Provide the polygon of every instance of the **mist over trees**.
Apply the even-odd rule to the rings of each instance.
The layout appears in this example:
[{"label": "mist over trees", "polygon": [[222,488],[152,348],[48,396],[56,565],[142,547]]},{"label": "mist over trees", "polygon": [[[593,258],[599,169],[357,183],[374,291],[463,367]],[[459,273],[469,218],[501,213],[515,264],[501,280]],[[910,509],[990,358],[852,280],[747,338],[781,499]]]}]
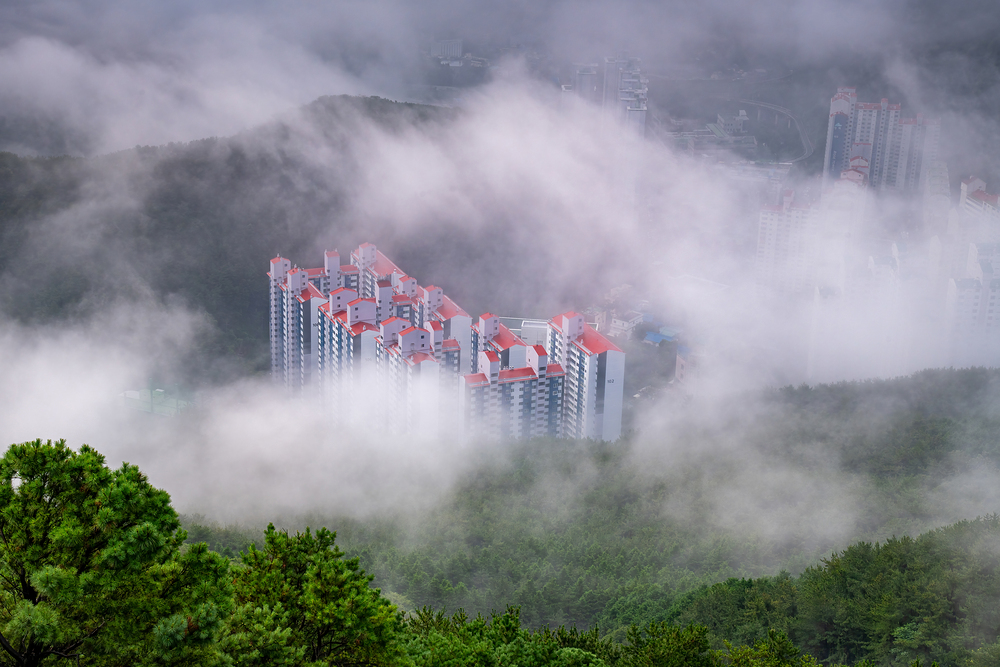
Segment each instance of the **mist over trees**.
[{"label": "mist over trees", "polygon": [[[765,409],[741,417],[769,447],[764,464],[794,456],[802,438],[825,436],[866,502],[840,548],[799,533],[780,540],[671,515],[672,501],[693,491],[676,485],[693,474],[678,461],[672,478],[643,475],[633,467],[627,444],[527,442],[515,457],[472,469],[448,502],[424,517],[354,519],[289,517],[288,522],[336,525],[339,537],[327,530],[220,527],[197,517],[177,518],[166,493],[152,487],[134,465],[111,471],[93,448],[38,441],[12,446],[0,462],[0,551],[6,603],[0,633],[13,665],[34,665],[77,654],[90,664],[427,664],[630,665],[651,664],[766,665],[849,664],[990,664],[999,636],[994,603],[1000,580],[1000,521],[994,514],[909,537],[876,538],[904,522],[912,532],[940,520],[911,504],[971,460],[978,467],[1000,463],[1000,453],[992,436],[971,447],[955,436],[966,431],[994,433],[996,372],[939,370],[903,380],[788,389],[765,396]],[[846,426],[840,433],[830,431],[829,418]],[[859,446],[871,454],[865,458],[850,455]],[[887,409],[892,418],[869,420]]]},{"label": "mist over trees", "polygon": [[[0,665],[500,665],[618,666],[994,665],[1000,663],[1000,373],[992,368],[928,369],[900,378],[803,385],[804,318],[790,304],[753,299],[751,280],[761,194],[716,172],[712,156],[675,150],[664,138],[676,121],[709,119],[746,101],[790,108],[815,150],[782,183],[808,198],[818,192],[831,95],[839,85],[856,86],[861,100],[901,102],[906,115],[940,116],[952,190],[969,174],[1000,184],[1000,9],[988,1],[759,2],[746,7],[727,2],[346,2],[268,7],[237,3],[134,5],[116,0],[39,0],[0,6],[0,385],[0,439],[12,444],[0,461]],[[323,249],[347,249],[374,242],[423,285],[438,284],[469,312],[543,318],[589,307],[623,283],[688,340],[706,342],[704,393],[672,381],[677,349],[627,341],[627,436],[615,444],[554,440],[491,444],[456,438],[384,437],[366,424],[334,425],[312,396],[280,396],[269,383],[267,260],[278,253],[305,267],[320,264]],[[641,140],[610,125],[600,109],[559,97],[574,68],[627,49],[650,79],[647,133]],[[794,125],[755,119],[761,162],[791,160],[803,151]],[[165,386],[193,400],[175,418],[127,410],[123,392]],[[896,241],[913,241],[920,200],[885,198],[873,202]],[[457,38],[482,69],[429,57],[434,42]],[[875,376],[854,371],[860,357],[844,353],[830,364],[834,379]],[[632,216],[620,176],[634,173],[644,205]],[[684,277],[724,290],[677,296]],[[884,333],[857,316],[858,331]]]},{"label": "mist over trees", "polygon": [[[559,625],[594,629],[611,641],[627,641],[630,626],[705,624],[712,649],[770,642],[768,631],[782,632],[807,653],[826,662],[908,664],[916,659],[952,662],[996,641],[991,625],[997,522],[994,516],[963,523],[961,517],[988,514],[995,495],[969,471],[993,468],[1000,462],[995,436],[997,372],[984,370],[928,371],[907,379],[784,389],[766,393],[760,406],[750,410],[748,396],[730,406],[731,423],[711,426],[696,420],[672,426],[690,432],[685,445],[650,471],[650,458],[637,457],[637,443],[530,442],[517,447],[511,457],[480,462],[437,507],[416,516],[385,513],[365,519],[312,515],[284,519],[291,527],[320,523],[337,527],[340,548],[360,558],[390,600],[409,612],[425,607],[485,615],[505,604],[519,606],[521,622],[530,629]],[[186,516],[191,538],[233,555],[261,541],[260,530],[238,525],[220,526],[203,517]],[[981,500],[968,505],[941,506],[955,484]],[[733,502],[750,506],[736,525],[723,521]],[[744,434],[739,446],[724,441],[733,429]],[[814,475],[803,480],[790,471],[808,467]],[[817,458],[817,441],[828,459]],[[700,457],[679,453],[701,449]]]}]

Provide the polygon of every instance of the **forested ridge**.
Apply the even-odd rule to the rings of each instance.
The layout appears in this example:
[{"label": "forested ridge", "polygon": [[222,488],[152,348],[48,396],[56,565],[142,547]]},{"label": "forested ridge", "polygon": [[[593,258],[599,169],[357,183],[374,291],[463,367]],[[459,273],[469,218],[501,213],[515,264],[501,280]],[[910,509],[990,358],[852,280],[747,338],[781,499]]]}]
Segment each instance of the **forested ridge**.
[{"label": "forested ridge", "polygon": [[359,242],[356,221],[345,214],[344,199],[356,171],[358,146],[350,140],[373,128],[389,134],[417,129],[430,135],[455,115],[451,110],[368,97],[324,97],[271,122],[236,135],[161,146],[146,146],[90,158],[30,158],[0,152],[0,312],[15,320],[32,323],[83,320],[121,301],[155,306],[172,300],[206,316],[210,326],[180,368],[166,369],[172,380],[194,383],[238,376],[268,368],[266,263],[277,251],[303,264],[320,263],[323,244]]},{"label": "forested ridge", "polygon": [[[778,641],[776,632],[824,663],[910,664],[914,660],[991,665],[1000,624],[995,608],[1000,540],[1000,518],[990,513],[964,520],[939,506],[955,486],[985,483],[970,472],[995,471],[1000,463],[996,408],[1000,373],[984,369],[923,371],[909,378],[770,390],[733,399],[729,416],[707,425],[700,417],[673,422],[676,433],[659,435],[664,442],[679,438],[704,456],[654,459],[663,468],[651,472],[651,458],[636,433],[616,444],[544,440],[512,445],[509,458],[486,458],[439,506],[423,517],[288,517],[286,525],[322,524],[337,528],[340,547],[363,563],[387,596],[408,612],[423,608],[486,615],[509,604],[519,607],[521,624],[534,630],[562,626],[596,630],[611,642],[625,642],[633,629],[666,622],[670,627],[706,626],[704,639],[713,650]],[[809,481],[840,475],[844,484],[833,493],[854,495],[849,528],[832,535],[812,524],[813,502],[839,507],[845,498],[821,494],[805,500],[764,488],[782,478],[742,480],[722,461],[714,440],[726,440],[735,432],[742,450],[725,450],[744,467],[751,456],[762,470],[773,468],[788,479],[809,470]],[[797,501],[805,520],[798,526],[728,527],[712,521],[711,512],[729,511],[718,505],[680,514],[670,509],[683,502],[692,505],[726,483],[739,489],[746,502],[792,503],[791,515],[775,503],[773,523],[794,515]],[[232,556],[260,541],[260,530],[240,525],[223,526],[201,516],[186,516],[189,538]]]},{"label": "forested ridge", "polygon": [[[177,515],[165,490],[156,489],[135,465],[110,470],[96,449],[40,441],[11,446],[0,467],[0,664],[183,665],[693,665],[922,664],[988,665],[1000,662],[997,563],[1000,546],[1000,372],[984,369],[939,369],[891,380],[774,389],[703,401],[667,396],[635,420],[643,427],[616,443],[540,440],[472,451],[467,472],[430,509],[373,515],[360,508],[269,517],[263,524],[219,524],[211,516]],[[132,150],[97,158],[24,158],[0,153],[0,305],[5,315],[32,324],[88,318],[116,303],[179,302],[208,316],[212,324],[176,376],[194,382],[244,375],[266,368],[266,302],[261,261],[277,251],[306,261],[318,238],[371,230],[343,217],[343,187],[353,166],[348,137],[373,119],[388,132],[439,131],[456,117],[453,112],[368,98],[323,98],[302,111],[307,120],[273,123],[235,137]],[[435,245],[426,237],[399,263],[419,271],[420,244]],[[330,147],[327,163],[303,147]],[[474,246],[474,237],[457,237],[455,247]]]},{"label": "forested ridge", "polygon": [[240,545],[241,554],[231,559],[206,547],[205,536],[214,543],[233,539],[235,531],[196,526],[189,535],[182,527],[166,492],[153,487],[134,465],[109,470],[99,452],[85,445],[75,452],[62,443],[36,441],[11,446],[0,460],[0,663],[29,667],[73,662],[96,665],[555,665],[701,665],[705,667],[841,665],[996,664],[1000,618],[995,602],[1000,591],[1000,515],[965,521],[912,538],[894,538],[879,544],[858,542],[798,574],[722,581],[680,595],[653,620],[623,626],[619,635],[562,623],[526,624],[523,606],[477,614],[412,605],[405,597],[373,587],[363,558],[343,553],[327,528],[290,532],[272,526]]}]

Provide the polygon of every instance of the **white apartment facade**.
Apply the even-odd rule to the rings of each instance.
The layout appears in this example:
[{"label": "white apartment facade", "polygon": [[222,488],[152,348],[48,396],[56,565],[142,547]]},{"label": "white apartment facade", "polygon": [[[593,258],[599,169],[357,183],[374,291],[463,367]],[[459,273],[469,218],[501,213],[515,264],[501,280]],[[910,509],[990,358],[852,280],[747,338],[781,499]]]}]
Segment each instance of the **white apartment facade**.
[{"label": "white apartment facade", "polygon": [[[317,392],[337,417],[361,414],[393,433],[433,433],[457,429],[478,437],[508,439],[538,437],[583,437],[615,441],[621,434],[622,386],[624,378],[624,353],[583,322],[581,316],[570,313],[545,323],[533,321],[532,338],[543,339],[545,344],[527,343],[487,312],[475,321],[436,286],[422,287],[371,244],[365,243],[350,254],[350,264],[341,265],[337,251],[325,252],[323,268],[299,269],[280,256],[270,260],[272,378],[293,391]],[[566,380],[569,370],[575,375],[571,383]]]},{"label": "white apartment facade", "polygon": [[841,173],[855,166],[851,161],[862,157],[866,163],[865,172],[871,188],[877,191],[909,191],[922,189],[926,179],[926,172],[937,160],[940,137],[940,120],[924,118],[920,113],[914,118],[902,118],[900,104],[891,104],[884,98],[878,103],[859,102],[855,87],[840,87],[831,100],[824,166],[824,179],[829,182],[839,177]]}]

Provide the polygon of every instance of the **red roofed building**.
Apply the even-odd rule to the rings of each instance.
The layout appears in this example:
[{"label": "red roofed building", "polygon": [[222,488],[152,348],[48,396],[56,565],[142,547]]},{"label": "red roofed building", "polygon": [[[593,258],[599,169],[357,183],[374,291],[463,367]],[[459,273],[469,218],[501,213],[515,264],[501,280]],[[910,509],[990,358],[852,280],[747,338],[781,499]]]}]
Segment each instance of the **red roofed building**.
[{"label": "red roofed building", "polygon": [[[323,268],[299,269],[280,256],[270,261],[272,376],[293,390],[314,387],[341,418],[358,418],[379,423],[400,434],[434,433],[455,423],[467,432],[490,438],[563,437],[566,414],[574,415],[574,434],[615,440],[620,432],[620,385],[616,363],[620,350],[587,326],[562,343],[557,360],[543,345],[529,345],[492,314],[486,313],[473,324],[472,318],[436,286],[421,287],[370,243],[363,244],[351,253],[351,265],[341,265],[338,251],[325,251]],[[607,385],[617,384],[618,396],[603,387],[586,403],[587,417],[576,407],[568,411],[564,400],[569,364],[575,372],[598,374]],[[533,340],[541,340],[553,325],[533,321]],[[608,408],[618,410],[616,418],[604,413]],[[564,340],[547,334],[547,342]]]},{"label": "red roofed building", "polygon": [[[489,437],[505,439],[522,439],[536,437],[563,437],[563,391],[565,376],[561,366],[548,363],[548,355],[543,345],[526,346],[526,366],[518,368],[501,368],[500,354],[493,350],[482,350],[479,355],[480,372],[468,374],[461,378],[460,395],[460,415],[464,431],[476,437]],[[489,319],[489,313],[483,317]]]},{"label": "red roofed building", "polygon": [[[1000,215],[1000,206],[998,206],[998,196],[987,192],[985,182],[979,178],[974,176],[963,180],[960,186],[959,210],[966,216],[976,220],[989,220],[996,221]],[[992,241],[1000,239],[988,239]]]},{"label": "red roofed building", "polygon": [[[824,164],[824,178],[828,185],[849,169],[856,168],[867,175],[872,187],[877,190],[915,191],[924,187],[927,169],[937,160],[940,134],[940,120],[926,119],[921,115],[907,119],[902,118],[900,104],[891,104],[884,98],[878,103],[858,102],[855,87],[840,87],[831,100]],[[867,168],[861,168],[855,161],[863,157]]]},{"label": "red roofed building", "polygon": [[617,440],[621,434],[621,421],[623,397],[624,352],[585,322],[583,316],[574,312],[567,312],[550,320],[549,345],[550,360],[565,369],[566,377],[562,410],[563,430],[567,437]]}]

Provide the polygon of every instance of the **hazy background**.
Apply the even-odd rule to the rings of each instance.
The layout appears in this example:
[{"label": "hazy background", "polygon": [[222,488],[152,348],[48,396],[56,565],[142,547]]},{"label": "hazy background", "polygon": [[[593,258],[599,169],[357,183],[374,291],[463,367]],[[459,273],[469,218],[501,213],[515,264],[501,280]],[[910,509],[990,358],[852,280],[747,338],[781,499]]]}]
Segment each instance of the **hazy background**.
[{"label": "hazy background", "polygon": [[[0,11],[0,149],[24,156],[73,158],[6,163],[12,175],[0,203],[8,216],[0,251],[0,442],[63,437],[138,464],[187,511],[253,521],[312,510],[355,515],[429,507],[485,455],[477,443],[389,439],[365,429],[335,429],[308,401],[288,402],[266,384],[266,261],[277,252],[302,265],[318,265],[323,249],[374,242],[422,284],[437,284],[469,311],[541,317],[592,304],[611,287],[629,282],[713,352],[694,410],[670,397],[636,409],[634,459],[669,478],[671,470],[706,471],[663,506],[669,516],[693,517],[776,540],[806,531],[818,545],[841,544],[858,534],[860,483],[817,443],[802,441],[803,458],[766,458],[763,438],[744,437],[758,410],[748,389],[803,382],[802,313],[785,304],[760,302],[752,294],[752,259],[757,215],[738,188],[655,140],[625,136],[587,105],[559,104],[556,83],[567,67],[625,49],[644,59],[654,118],[712,106],[714,99],[748,93],[792,108],[816,144],[825,137],[828,102],[837,85],[858,85],[861,98],[902,101],[905,112],[943,117],[942,153],[954,181],[974,171],[991,184],[1000,182],[999,12],[993,3],[871,2],[666,3],[656,2],[336,2],[277,7],[255,2],[7,2]],[[422,75],[419,52],[434,39],[452,37],[497,54],[495,75],[454,109],[393,111],[320,96],[354,94],[411,100]],[[997,510],[998,477],[990,467],[951,467],[916,528]],[[119,391],[169,383],[199,391],[199,408],[173,421],[122,410]],[[678,72],[710,73],[750,65],[781,72],[780,80],[746,91],[725,82],[680,81]],[[620,198],[620,166],[635,170],[656,202],[647,216],[634,216]],[[845,314],[861,332],[842,364],[844,380],[875,376],[864,352],[866,313]],[[678,290],[674,278],[687,273],[729,286],[722,295]],[[917,351],[903,373],[934,364],[933,351]],[[816,158],[800,168],[803,180],[816,172]]]}]

